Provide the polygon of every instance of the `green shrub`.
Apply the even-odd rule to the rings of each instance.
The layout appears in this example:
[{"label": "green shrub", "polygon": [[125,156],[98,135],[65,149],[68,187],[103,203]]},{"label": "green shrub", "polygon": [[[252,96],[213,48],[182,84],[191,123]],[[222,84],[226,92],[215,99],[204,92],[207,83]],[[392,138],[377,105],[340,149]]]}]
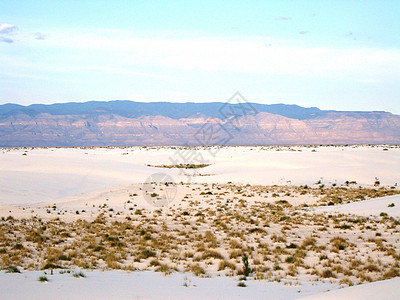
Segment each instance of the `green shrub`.
[{"label": "green shrub", "polygon": [[290,256],[286,258],[285,262],[288,263],[293,263],[294,261],[294,257],[292,256]]},{"label": "green shrub", "polygon": [[156,253],[148,249],[145,249],[141,251],[140,256],[141,258],[146,259],[150,257],[155,257],[156,255]]},{"label": "green shrub", "polygon": [[73,277],[78,278],[84,278],[87,276],[81,271],[76,273],[75,274],[74,272]]},{"label": "green shrub", "polygon": [[15,266],[9,266],[6,271],[6,273],[21,273],[19,269]]},{"label": "green shrub", "polygon": [[246,275],[246,277],[250,275],[251,271],[249,264],[248,257],[248,256],[245,252],[242,256],[243,268],[243,273],[245,277]]}]

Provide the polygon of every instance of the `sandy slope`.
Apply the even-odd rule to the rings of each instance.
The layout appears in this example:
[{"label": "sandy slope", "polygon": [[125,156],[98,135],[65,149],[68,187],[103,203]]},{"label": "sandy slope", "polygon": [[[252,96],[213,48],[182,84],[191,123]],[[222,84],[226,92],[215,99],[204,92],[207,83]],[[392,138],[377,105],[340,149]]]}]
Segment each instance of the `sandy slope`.
[{"label": "sandy slope", "polygon": [[46,275],[50,282],[44,283],[38,282],[38,278],[45,274],[41,272],[24,272],[20,274],[7,274],[0,271],[0,298],[5,295],[7,299],[108,299],[292,299],[307,295],[312,295],[337,286],[328,284],[318,284],[305,283],[300,286],[251,280],[246,282],[247,288],[237,287],[238,279],[225,277],[211,278],[199,278],[189,274],[174,274],[167,276],[152,272],[133,272],[113,271],[101,272],[97,271],[89,272],[83,271],[87,278],[75,278],[70,274],[64,274]]},{"label": "sandy slope", "polygon": [[[378,198],[357,202],[342,205],[332,206],[328,206],[315,208],[315,212],[338,213],[350,214],[354,214],[364,216],[369,216],[373,215],[377,216],[382,213],[386,213],[390,216],[395,217],[400,217],[400,195],[394,195],[390,196]],[[393,208],[388,206],[392,206],[394,204]]]},{"label": "sandy slope", "polygon": [[341,289],[315,295],[303,298],[301,299],[308,300],[315,300],[319,299],[324,300],[334,300],[338,299],[345,300],[374,300],[378,299],[383,300],[391,300],[400,299],[400,278],[393,278],[393,279],[375,282]]}]

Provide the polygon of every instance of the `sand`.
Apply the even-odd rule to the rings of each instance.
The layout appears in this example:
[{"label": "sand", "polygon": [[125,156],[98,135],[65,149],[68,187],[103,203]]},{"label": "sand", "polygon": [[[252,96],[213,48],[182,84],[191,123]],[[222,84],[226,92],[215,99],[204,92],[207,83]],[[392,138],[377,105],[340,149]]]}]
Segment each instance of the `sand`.
[{"label": "sand", "polygon": [[[320,180],[325,184],[340,183],[347,181],[355,181],[361,185],[373,185],[376,177],[385,186],[400,184],[400,147],[389,146],[307,147],[282,147],[276,146],[260,147],[245,147],[199,148],[195,151],[173,147],[155,147],[95,148],[91,149],[69,148],[2,149],[0,153],[0,205],[21,204],[29,204],[52,201],[66,197],[77,196],[90,192],[103,190],[133,183],[142,183],[152,174],[160,171],[171,175],[176,182],[215,183],[233,182],[238,184],[283,185],[291,184],[296,185],[312,184]],[[200,170],[189,170],[184,173],[180,170],[149,167],[147,165],[171,164],[171,162],[186,163],[188,155],[194,159],[189,162],[198,163],[205,161],[212,165]]]}]

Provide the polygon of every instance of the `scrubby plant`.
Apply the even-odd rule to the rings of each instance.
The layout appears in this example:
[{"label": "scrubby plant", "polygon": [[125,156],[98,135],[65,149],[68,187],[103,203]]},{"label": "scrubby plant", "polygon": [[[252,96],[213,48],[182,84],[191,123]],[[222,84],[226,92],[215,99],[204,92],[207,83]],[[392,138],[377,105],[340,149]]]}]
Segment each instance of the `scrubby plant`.
[{"label": "scrubby plant", "polygon": [[326,269],[322,271],[321,276],[323,278],[336,278],[336,276],[332,270],[330,269]]},{"label": "scrubby plant", "polygon": [[239,287],[247,287],[246,283],[244,281],[240,281],[237,285]]},{"label": "scrubby plant", "polygon": [[245,277],[248,277],[250,275],[251,271],[251,269],[249,265],[248,255],[245,252],[242,256],[243,268],[243,273]]},{"label": "scrubby plant", "polygon": [[224,270],[227,268],[232,269],[230,270],[234,270],[236,269],[236,265],[235,264],[225,260],[221,260],[223,261],[220,261],[218,269],[219,271]]},{"label": "scrubby plant", "polygon": [[6,271],[6,273],[21,273],[19,269],[15,266],[12,265],[8,267]]},{"label": "scrubby plant", "polygon": [[196,276],[200,276],[205,274],[205,270],[200,265],[196,263],[196,264],[191,265],[189,266],[189,270]]},{"label": "scrubby plant", "polygon": [[84,278],[87,276],[81,271],[79,272],[77,272],[73,274],[73,277],[78,278]]}]

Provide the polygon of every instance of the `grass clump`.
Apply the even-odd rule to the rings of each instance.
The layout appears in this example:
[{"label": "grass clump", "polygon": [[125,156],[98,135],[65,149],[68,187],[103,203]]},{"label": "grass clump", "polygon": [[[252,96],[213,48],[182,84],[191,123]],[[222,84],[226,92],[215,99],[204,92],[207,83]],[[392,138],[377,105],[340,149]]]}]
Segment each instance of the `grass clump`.
[{"label": "grass clump", "polygon": [[204,168],[208,166],[210,166],[210,164],[184,164],[180,163],[182,164],[166,165],[147,165],[151,167],[164,168],[176,168],[191,169],[195,169]]},{"label": "grass clump", "polygon": [[196,264],[191,265],[190,268],[189,268],[192,273],[196,276],[200,276],[205,274],[205,270],[200,265],[196,263]]},{"label": "grass clump", "polygon": [[154,271],[159,272],[161,272],[167,274],[171,273],[171,268],[166,264],[160,264],[160,266]]},{"label": "grass clump", "polygon": [[227,268],[232,269],[230,270],[235,270],[236,268],[235,264],[225,260],[221,260],[223,261],[220,261],[218,269],[219,271],[224,270]]},{"label": "grass clump", "polygon": [[213,258],[218,259],[223,259],[223,256],[218,252],[214,250],[207,250],[203,253],[202,258],[203,259]]}]

